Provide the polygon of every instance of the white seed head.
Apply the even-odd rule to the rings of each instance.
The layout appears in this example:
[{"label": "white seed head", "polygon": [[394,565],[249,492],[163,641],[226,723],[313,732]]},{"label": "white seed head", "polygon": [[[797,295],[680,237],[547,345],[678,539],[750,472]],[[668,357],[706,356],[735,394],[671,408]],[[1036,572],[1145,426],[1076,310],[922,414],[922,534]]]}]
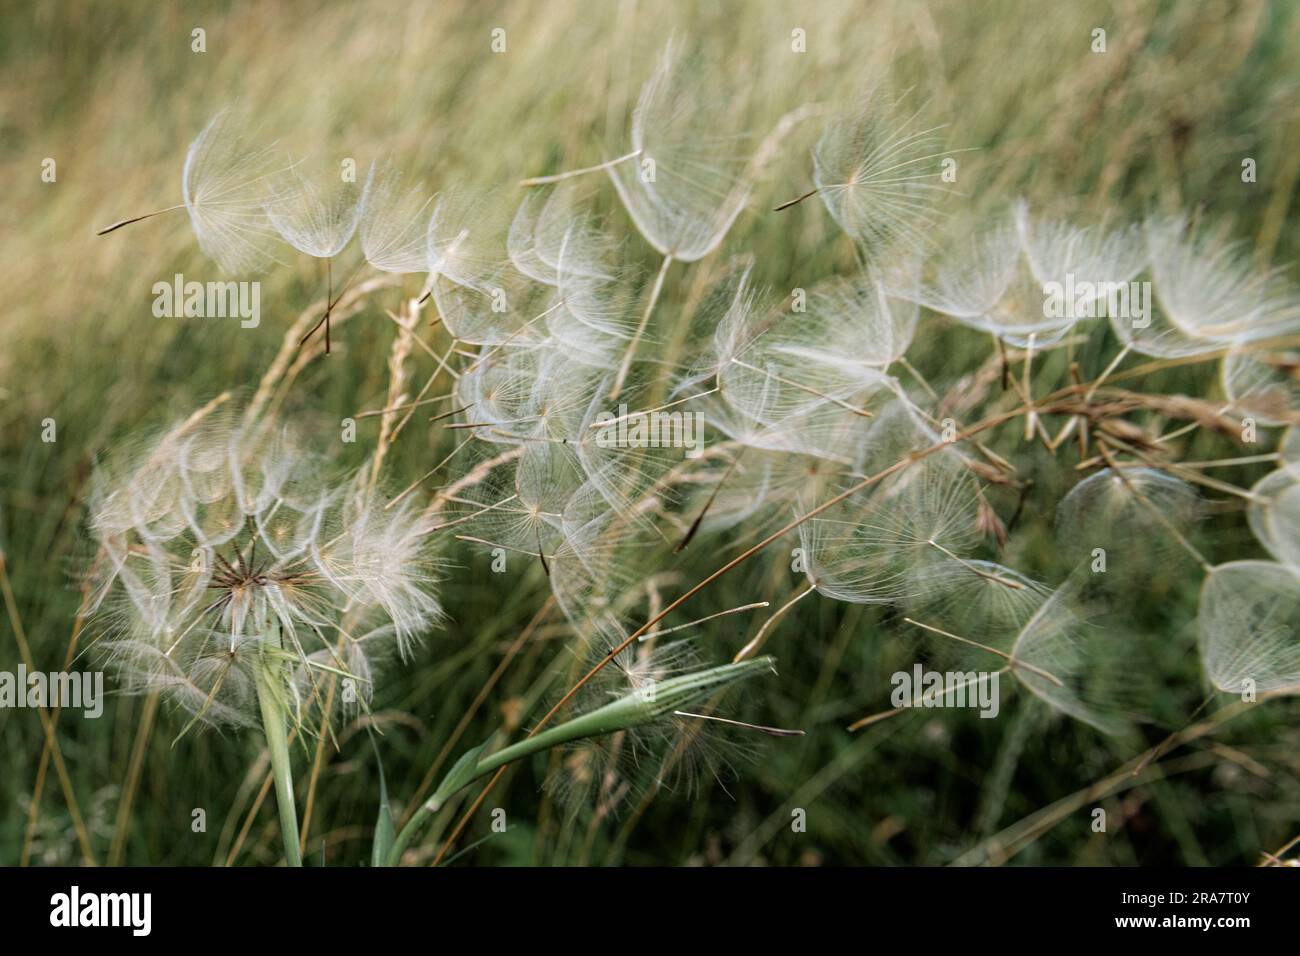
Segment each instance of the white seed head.
[{"label": "white seed head", "polygon": [[113,458],[98,474],[89,527],[101,553],[92,577],[92,608],[101,631],[100,644],[131,690],[166,689],[182,705],[208,722],[240,724],[254,719],[256,701],[249,691],[259,654],[284,651],[296,664],[300,680],[331,671],[352,676],[368,698],[373,658],[387,642],[403,657],[441,616],[425,535],[409,509],[385,509],[382,501],[351,483],[331,484],[319,477],[325,463],[300,450],[287,436],[261,437],[237,425],[230,416],[214,416],[197,424],[184,424]]}]

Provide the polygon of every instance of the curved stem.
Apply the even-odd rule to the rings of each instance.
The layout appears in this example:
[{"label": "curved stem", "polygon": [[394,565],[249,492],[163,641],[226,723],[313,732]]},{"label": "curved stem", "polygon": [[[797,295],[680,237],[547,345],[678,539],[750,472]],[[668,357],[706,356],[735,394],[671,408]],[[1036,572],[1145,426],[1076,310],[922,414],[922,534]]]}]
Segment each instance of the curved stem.
[{"label": "curved stem", "polygon": [[638,149],[609,161],[599,164],[552,175],[528,178],[519,181],[519,186],[534,186],[555,183],[589,173],[609,168],[621,163],[639,156],[642,151]]},{"label": "curved stem", "polygon": [[765,642],[767,633],[771,627],[802,599],[814,591],[816,587],[815,583],[809,583],[806,589],[797,594],[768,618],[760,628],[756,636],[734,656],[733,662],[740,662],[752,656]]},{"label": "curved stem", "polygon": [[768,657],[739,663],[726,664],[644,684],[617,700],[544,731],[536,731],[515,743],[486,756],[479,756],[485,745],[467,752],[448,772],[431,797],[415,811],[397,836],[388,855],[388,866],[397,865],[402,853],[426,818],[441,809],[449,799],[473,781],[510,763],[574,740],[604,735],[632,728],[672,713],[733,682],[772,667],[772,659]]},{"label": "curved stem", "polygon": [[[257,670],[256,687],[262,718],[263,729],[267,742],[275,788],[282,836],[288,867],[302,867],[302,861],[299,846],[299,835],[293,786],[282,685],[277,679],[282,663],[277,660],[264,658]],[[273,631],[271,639],[274,647],[279,647],[278,632]]]},{"label": "curved stem", "polygon": [[521,740],[481,759],[475,756],[473,765],[462,778],[458,773],[458,766],[454,766],[434,794],[416,810],[398,834],[389,853],[388,866],[396,865],[415,834],[428,817],[441,808],[449,797],[473,781],[514,761],[574,740],[616,731],[626,725],[628,703],[624,699]]}]

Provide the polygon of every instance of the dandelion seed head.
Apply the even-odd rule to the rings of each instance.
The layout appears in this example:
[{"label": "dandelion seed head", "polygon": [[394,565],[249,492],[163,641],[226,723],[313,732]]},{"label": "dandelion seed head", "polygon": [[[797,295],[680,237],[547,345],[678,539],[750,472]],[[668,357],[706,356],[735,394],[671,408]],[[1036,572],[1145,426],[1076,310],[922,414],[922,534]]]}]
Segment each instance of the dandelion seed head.
[{"label": "dandelion seed head", "polygon": [[441,616],[426,537],[408,508],[384,509],[382,502],[353,483],[331,484],[321,477],[323,462],[303,451],[284,433],[268,436],[241,426],[231,415],[216,414],[197,424],[186,423],[114,456],[98,473],[89,522],[91,533],[103,556],[91,581],[99,646],[132,690],[166,689],[177,702],[208,723],[239,723],[252,720],[255,697],[246,691],[261,654],[284,653],[309,670],[313,662],[345,674],[379,648],[381,631],[403,657]]}]

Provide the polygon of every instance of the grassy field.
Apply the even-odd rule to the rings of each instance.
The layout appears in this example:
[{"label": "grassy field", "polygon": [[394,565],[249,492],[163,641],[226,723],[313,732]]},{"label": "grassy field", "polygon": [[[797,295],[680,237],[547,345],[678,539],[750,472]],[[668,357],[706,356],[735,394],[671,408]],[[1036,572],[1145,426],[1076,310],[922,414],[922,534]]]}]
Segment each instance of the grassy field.
[{"label": "grassy field", "polygon": [[[716,92],[727,118],[772,148],[748,203],[716,251],[668,272],[655,323],[664,342],[741,256],[776,297],[856,268],[855,249],[817,201],[771,210],[813,187],[810,155],[827,115],[881,81],[913,103],[958,158],[958,181],[942,203],[951,236],[989,221],[1015,199],[1080,222],[1129,223],[1153,213],[1184,214],[1226,227],[1262,266],[1289,267],[1300,248],[1300,11],[1287,2],[853,2],[763,3],[509,2],[32,3],[8,9],[0,39],[0,145],[4,343],[0,350],[0,548],[6,609],[0,620],[0,670],[15,671],[25,644],[37,670],[94,666],[94,627],[77,616],[88,560],[87,508],[95,462],[141,432],[176,422],[227,390],[235,404],[250,401],[299,317],[322,310],[324,265],[288,249],[261,279],[261,324],[154,316],[152,284],[173,277],[218,278],[178,212],[96,237],[109,222],[178,203],[185,147],[219,109],[235,103],[293,155],[399,160],[433,191],[471,185],[514,190],[520,178],[591,165],[627,152],[627,125],[640,88],[670,36],[689,43],[736,84]],[[907,713],[849,733],[856,719],[889,708],[891,673],[958,660],[888,608],[814,597],[793,607],[768,640],[780,675],[749,682],[729,712],[751,722],[806,731],[800,738],[743,738],[727,769],[640,783],[618,806],[564,801],[565,749],[512,763],[450,849],[457,865],[1256,864],[1300,833],[1300,709],[1293,698],[1265,702],[1159,754],[1135,775],[1118,770],[1173,733],[1217,713],[1195,646],[1200,568],[1148,528],[1114,540],[1139,570],[1106,583],[1104,670],[1132,725],[1108,737],[1017,690],[994,721],[960,709]],[[377,686],[370,718],[345,720],[293,750],[307,865],[366,864],[379,801],[379,769],[365,728],[377,729],[387,788],[400,820],[462,751],[502,729],[517,737],[556,703],[587,665],[538,561],[516,560],[497,575],[487,548],[445,536],[438,543],[446,621]],[[34,709],[0,708],[0,864],[273,865],[284,859],[264,740],[257,734],[185,728],[189,718],[156,697],[119,694],[114,677],[101,719],[63,712],[49,738]],[[311,342],[273,410],[311,440],[330,441],[341,420],[391,402],[394,313],[424,276],[391,276],[337,314],[330,355]],[[1040,580],[1062,581],[1074,560],[1052,531],[1056,504],[1080,476],[1074,443],[1051,455],[1016,423],[988,434],[989,449],[1014,462],[1027,492],[991,488],[989,504],[1015,527],[997,559]],[[800,582],[790,569],[793,532],[712,586],[671,625],[758,600],[784,604]],[[633,569],[660,607],[772,529],[740,526]],[[927,312],[907,360],[944,390],[994,358],[988,337]],[[631,294],[644,297],[660,265],[603,174],[584,178],[584,200],[617,239]],[[1234,496],[1202,488],[1207,505],[1187,537],[1214,563],[1262,556]],[[386,453],[383,485],[400,491],[439,463],[461,437],[419,414]],[[1222,401],[1217,361],[1159,369],[1126,382],[1147,392]],[[761,627],[764,613],[727,616],[699,630],[695,643],[710,662],[728,661]],[[452,342],[445,328],[424,323],[399,360],[408,402]],[[407,862],[431,863],[480,788],[469,788],[411,845]],[[328,445],[335,467],[364,467],[381,440],[380,418],[357,418],[358,441]],[[1069,352],[1086,379],[1099,375],[1120,346],[1100,325]],[[1205,428],[1182,437],[1180,458],[1206,461],[1245,453]],[[1069,383],[1069,359],[1057,349],[1034,364],[1031,385],[1041,395]],[[1261,461],[1212,473],[1245,489],[1273,467]],[[1133,420],[1156,435],[1182,423],[1147,411]],[[333,265],[335,281],[361,266],[354,246]],[[416,492],[425,499],[464,471],[460,465]],[[806,103],[817,108],[770,138],[781,119]],[[1093,831],[1094,808],[1107,810],[1107,832]],[[1242,182],[1245,157],[1256,161],[1257,181]],[[1106,29],[1106,52],[1091,51],[1097,27]],[[805,31],[806,53],[791,50],[794,29]],[[192,50],[194,28],[205,30],[205,53]]]}]

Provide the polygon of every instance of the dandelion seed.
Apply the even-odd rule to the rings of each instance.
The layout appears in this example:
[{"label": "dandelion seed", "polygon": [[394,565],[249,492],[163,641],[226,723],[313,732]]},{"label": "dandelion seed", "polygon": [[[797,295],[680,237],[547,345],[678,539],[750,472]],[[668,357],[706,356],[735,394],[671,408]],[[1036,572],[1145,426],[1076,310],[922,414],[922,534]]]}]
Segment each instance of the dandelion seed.
[{"label": "dandelion seed", "polygon": [[1238,695],[1252,689],[1261,694],[1300,692],[1300,581],[1289,567],[1265,561],[1239,561],[1217,566],[1202,584],[1198,614],[1199,648],[1207,675],[1217,690]]},{"label": "dandelion seed", "polygon": [[404,186],[401,174],[393,164],[375,162],[370,167],[360,201],[359,239],[366,261],[372,266],[385,272],[412,273],[424,271],[428,265],[426,241],[427,224],[432,212],[432,198],[419,186]]},{"label": "dandelion seed", "polygon": [[748,200],[749,182],[745,175],[748,158],[740,153],[744,140],[738,133],[727,134],[731,112],[717,108],[723,101],[715,89],[705,96],[706,83],[699,70],[683,68],[679,49],[669,42],[651,78],[644,85],[632,117],[631,140],[638,162],[613,164],[607,169],[623,204],[642,235],[663,257],[636,331],[625,350],[610,393],[611,401],[619,396],[639,344],[655,308],[672,262],[696,262],[718,246]]},{"label": "dandelion seed", "polygon": [[461,342],[486,346],[534,347],[541,341],[545,317],[556,308],[553,290],[533,281],[504,263],[497,270],[480,275],[483,287],[458,284],[436,278],[432,291],[437,308],[448,330]]},{"label": "dandelion seed", "polygon": [[229,274],[260,272],[274,257],[272,251],[276,236],[266,216],[265,205],[273,178],[278,175],[273,146],[251,146],[241,122],[231,110],[220,111],[188,147],[182,173],[182,203],[155,212],[122,220],[97,232],[103,235],[130,224],[183,208],[187,211],[193,232],[203,252]]},{"label": "dandelion seed", "polygon": [[608,280],[615,277],[604,262],[612,247],[611,240],[589,225],[586,218],[579,210],[580,202],[572,188],[560,188],[549,191],[533,191],[527,194],[515,212],[507,237],[507,251],[513,267],[537,281],[554,286],[560,285],[559,271],[562,259],[569,275]]},{"label": "dandelion seed", "polygon": [[492,280],[508,260],[507,241],[513,209],[507,196],[502,192],[483,189],[463,189],[439,194],[426,229],[426,266],[431,276],[492,295],[494,286]]},{"label": "dandelion seed", "polygon": [[1094,561],[1095,549],[1102,549],[1108,562],[1115,561],[1125,569],[1119,580],[1130,581],[1145,570],[1155,572],[1158,566],[1150,558],[1186,541],[1183,537],[1200,515],[1200,502],[1195,488],[1188,482],[1154,468],[1124,466],[1122,475],[1111,468],[1104,469],[1078,483],[1058,504],[1056,518],[1057,541],[1079,561]]},{"label": "dandelion seed", "polygon": [[[677,391],[715,377],[720,395],[739,416],[733,430],[750,432],[746,442],[758,447],[819,455],[832,460],[855,462],[851,450],[865,442],[865,424],[900,397],[898,382],[872,363],[882,354],[872,344],[853,345],[862,341],[849,316],[842,322],[812,322],[805,328],[802,315],[759,319],[759,296],[748,286],[748,269],[728,279],[720,307],[725,309],[716,327],[711,351],[678,382]],[[855,337],[836,349],[835,337],[851,333]]]},{"label": "dandelion seed", "polygon": [[684,262],[695,262],[716,248],[749,198],[741,176],[749,158],[742,152],[747,139],[734,129],[734,106],[718,89],[709,87],[715,80],[699,62],[687,65],[679,45],[670,42],[665,48],[651,77],[645,82],[631,120],[632,151],[640,161],[612,164],[607,170],[624,205],[642,235],[662,256]]},{"label": "dandelion seed", "polygon": [[1054,709],[1108,734],[1123,732],[1125,723],[1121,716],[1111,711],[1103,694],[1089,686],[1101,654],[1106,651],[1070,606],[1079,586],[1076,579],[1056,589],[1042,604],[1016,636],[1010,656],[1012,672],[1020,683]]},{"label": "dandelion seed", "polygon": [[[755,338],[750,346],[731,358],[732,364],[771,375],[781,384],[836,404],[853,395],[874,392],[883,385],[882,370],[900,358],[910,344],[918,318],[915,305],[890,297],[882,281],[865,278],[856,280],[832,279],[809,288],[806,312],[777,319]],[[794,396],[799,406],[808,400]],[[728,380],[730,386],[734,395],[737,384]],[[851,402],[848,410],[861,410]]]},{"label": "dandelion seed", "polygon": [[1221,366],[1221,382],[1235,412],[1252,418],[1263,425],[1285,425],[1300,420],[1300,356],[1293,353],[1258,354],[1251,351],[1235,350],[1224,357]]},{"label": "dandelion seed", "polygon": [[1222,231],[1191,233],[1185,218],[1150,218],[1143,224],[1156,297],[1173,328],[1193,339],[1222,345],[1239,344],[1293,333],[1300,329],[1300,303],[1283,284],[1280,272],[1256,269]]},{"label": "dandelion seed", "polygon": [[834,278],[818,283],[809,289],[805,312],[797,323],[781,323],[787,342],[781,346],[792,355],[806,354],[814,363],[832,366],[853,363],[885,369],[903,358],[915,334],[919,316],[915,301],[919,261],[914,260],[879,275],[865,275],[854,279]]},{"label": "dandelion seed", "polygon": [[1047,587],[1016,570],[989,560],[930,562],[917,568],[907,605],[912,616],[973,635],[982,641],[998,641],[1019,632],[1050,592]]},{"label": "dandelion seed", "polygon": [[[434,577],[426,545],[407,510],[384,511],[381,502],[358,497],[346,486],[327,486],[316,477],[320,464],[283,439],[257,439],[224,416],[186,435],[175,429],[101,471],[92,507],[91,531],[108,559],[93,583],[102,650],[134,692],[162,689],[206,723],[244,725],[258,722],[254,677],[272,643],[301,668],[324,662],[346,670],[348,658],[380,645],[378,618],[402,656],[442,614],[432,591]],[[163,524],[151,517],[164,509],[176,518]],[[336,637],[350,650],[340,658],[334,651]]]},{"label": "dandelion seed", "polygon": [[1268,474],[1252,487],[1249,494],[1247,514],[1251,530],[1257,539],[1277,561],[1292,569],[1300,569],[1300,474],[1293,468],[1284,466]]},{"label": "dandelion seed", "polygon": [[[644,331],[644,324],[635,326],[624,280],[627,275],[605,265],[601,260],[602,248],[600,238],[578,224],[566,232],[560,244],[556,262],[557,307],[547,316],[548,329],[557,346],[573,357],[601,370],[607,369],[618,349],[638,339]],[[615,380],[625,374],[629,365],[623,364],[615,375]],[[611,399],[617,395],[611,389]]]},{"label": "dandelion seed", "polygon": [[917,568],[935,561],[962,561],[954,557],[977,541],[978,489],[968,470],[953,458],[934,456],[910,467],[800,524],[800,543],[807,562],[806,575],[810,584],[827,597],[855,603],[889,603],[910,597],[924,580]]},{"label": "dandelion seed", "polygon": [[1012,217],[1028,267],[1035,280],[1042,285],[1071,283],[1075,294],[1072,303],[1074,309],[1085,312],[1097,312],[1104,307],[1108,286],[1127,284],[1147,266],[1147,255],[1140,230],[1135,227],[1107,230],[1097,227],[1081,228],[1062,221],[1032,216],[1027,202],[1020,200],[1012,206]]},{"label": "dandelion seed", "polygon": [[1076,320],[1072,314],[1057,317],[1045,315],[1043,285],[1035,279],[1026,262],[1019,232],[1011,218],[1004,218],[957,244],[941,258],[933,282],[918,288],[917,297],[920,304],[970,327],[993,335],[1000,342],[1018,347],[1050,345],[1065,336]]},{"label": "dandelion seed", "polygon": [[322,171],[319,181],[305,175],[301,163],[294,163],[271,179],[271,194],[266,203],[267,214],[274,229],[293,247],[310,256],[328,260],[342,252],[354,235],[361,217],[361,193],[356,184],[343,181],[330,169]]},{"label": "dandelion seed", "polygon": [[319,180],[307,177],[299,164],[293,164],[270,179],[270,195],[266,202],[266,212],[271,224],[284,240],[300,252],[326,261],[326,309],[319,323],[302,338],[304,342],[324,324],[326,353],[330,352],[330,322],[333,299],[332,265],[334,258],[348,245],[357,229],[362,214],[361,193],[355,184],[344,181],[328,168],[321,172]]},{"label": "dandelion seed", "polygon": [[855,111],[832,118],[813,152],[815,190],[801,198],[818,195],[837,224],[857,243],[877,254],[896,245],[917,251],[925,245],[927,233],[934,229],[939,219],[935,206],[938,198],[950,191],[941,183],[939,160],[946,155],[936,134],[939,127],[923,128],[916,113],[900,116],[900,103],[878,90],[872,90]]}]

